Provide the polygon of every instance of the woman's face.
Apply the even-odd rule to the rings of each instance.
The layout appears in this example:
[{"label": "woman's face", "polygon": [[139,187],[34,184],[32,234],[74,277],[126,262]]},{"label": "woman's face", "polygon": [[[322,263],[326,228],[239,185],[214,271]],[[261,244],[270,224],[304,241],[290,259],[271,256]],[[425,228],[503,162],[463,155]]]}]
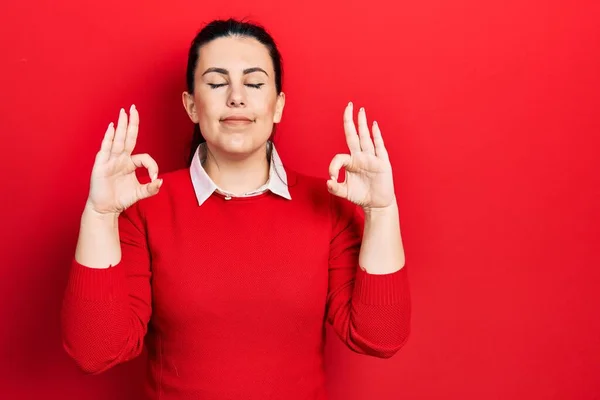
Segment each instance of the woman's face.
[{"label": "woman's face", "polygon": [[277,94],[273,65],[268,49],[255,39],[244,37],[227,37],[216,39],[201,47],[195,75],[194,94],[184,93],[183,98],[185,108],[193,122],[198,123],[208,145],[219,152],[234,156],[243,156],[261,149],[270,137],[274,123],[280,122],[285,101],[284,93]]}]

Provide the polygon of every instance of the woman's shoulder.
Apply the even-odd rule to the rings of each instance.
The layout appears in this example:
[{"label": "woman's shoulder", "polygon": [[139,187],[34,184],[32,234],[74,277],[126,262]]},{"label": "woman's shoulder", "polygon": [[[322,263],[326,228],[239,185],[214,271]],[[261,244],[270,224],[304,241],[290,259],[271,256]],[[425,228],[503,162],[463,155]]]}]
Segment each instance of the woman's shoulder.
[{"label": "woman's shoulder", "polygon": [[308,174],[295,171],[291,171],[289,182],[290,192],[292,199],[298,201],[304,207],[308,207],[311,211],[313,215],[322,217],[330,220],[333,226],[347,226],[352,220],[362,224],[362,219],[360,209],[353,203],[343,198],[334,195],[328,190],[327,183],[328,178]]},{"label": "woman's shoulder", "polygon": [[[144,214],[151,213],[155,210],[163,211],[169,207],[177,207],[179,202],[183,201],[188,198],[194,193],[189,171],[189,168],[179,168],[168,171],[159,174],[159,179],[162,179],[162,184],[159,192],[155,195],[138,202],[138,206]],[[149,180],[145,181],[139,180],[142,184],[150,182]]]},{"label": "woman's shoulder", "polygon": [[324,193],[323,188],[327,192],[326,182],[325,178],[314,175],[304,172],[299,171],[294,169],[287,168],[286,171],[287,179],[287,183],[291,191],[293,187],[295,190],[299,190],[303,192],[316,193]]},{"label": "woman's shoulder", "polygon": [[296,170],[287,170],[288,180],[288,186],[291,198],[299,202],[309,205],[313,208],[328,212],[334,201],[332,194],[328,191],[327,184],[327,178]]},{"label": "woman's shoulder", "polygon": [[189,168],[178,168],[176,169],[170,170],[160,174],[158,178],[163,180],[160,190],[158,195],[152,197],[157,199],[161,198],[160,193],[172,193],[170,194],[180,193],[183,191],[193,191],[193,187],[190,173]]}]

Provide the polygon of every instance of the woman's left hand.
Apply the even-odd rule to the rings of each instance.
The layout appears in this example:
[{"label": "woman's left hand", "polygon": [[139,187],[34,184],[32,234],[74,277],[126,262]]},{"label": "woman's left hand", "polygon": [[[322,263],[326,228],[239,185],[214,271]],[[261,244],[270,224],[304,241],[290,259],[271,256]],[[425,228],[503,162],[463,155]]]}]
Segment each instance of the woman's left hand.
[{"label": "woman's left hand", "polygon": [[[337,154],[332,160],[329,167],[330,178],[327,182],[328,189],[332,194],[346,199],[360,206],[365,210],[382,209],[395,204],[395,193],[391,166],[378,124],[374,122],[372,127],[373,139],[371,137],[364,108],[360,109],[358,113],[358,134],[353,119],[353,106],[350,102],[345,110],[343,119],[346,139],[350,154]],[[337,178],[341,167],[345,168],[345,182],[338,182]]]}]

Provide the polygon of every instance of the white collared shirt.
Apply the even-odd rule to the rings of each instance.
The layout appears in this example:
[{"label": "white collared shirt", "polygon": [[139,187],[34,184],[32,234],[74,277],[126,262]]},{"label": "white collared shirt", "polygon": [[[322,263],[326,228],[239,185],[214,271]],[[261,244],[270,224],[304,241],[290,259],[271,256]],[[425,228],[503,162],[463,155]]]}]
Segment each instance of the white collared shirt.
[{"label": "white collared shirt", "polygon": [[193,186],[197,199],[199,205],[202,205],[215,191],[224,195],[226,200],[235,197],[246,197],[260,194],[268,190],[286,199],[291,200],[287,184],[287,176],[280,158],[272,142],[270,140],[267,144],[271,150],[271,154],[270,167],[268,181],[261,187],[241,195],[237,195],[226,191],[218,187],[208,175],[202,165],[206,158],[207,150],[206,142],[198,146],[190,166],[190,172]]}]

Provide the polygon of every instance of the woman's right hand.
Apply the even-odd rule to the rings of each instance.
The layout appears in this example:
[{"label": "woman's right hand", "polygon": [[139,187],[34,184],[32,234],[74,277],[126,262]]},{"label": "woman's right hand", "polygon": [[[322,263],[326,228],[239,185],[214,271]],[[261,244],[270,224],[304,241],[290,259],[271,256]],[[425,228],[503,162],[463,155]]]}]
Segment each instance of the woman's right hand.
[{"label": "woman's right hand", "polygon": [[[130,109],[130,116],[129,120],[126,112],[121,108],[116,130],[113,123],[109,125],[102,142],[100,151],[97,153],[91,176],[90,189],[86,207],[95,212],[103,215],[120,213],[138,201],[157,194],[162,183],[162,179],[158,179],[158,166],[155,160],[148,154],[131,154],[136,144],[139,124],[139,114],[133,104]],[[146,184],[140,184],[134,171],[140,167],[145,167],[148,171],[152,181]]]}]

